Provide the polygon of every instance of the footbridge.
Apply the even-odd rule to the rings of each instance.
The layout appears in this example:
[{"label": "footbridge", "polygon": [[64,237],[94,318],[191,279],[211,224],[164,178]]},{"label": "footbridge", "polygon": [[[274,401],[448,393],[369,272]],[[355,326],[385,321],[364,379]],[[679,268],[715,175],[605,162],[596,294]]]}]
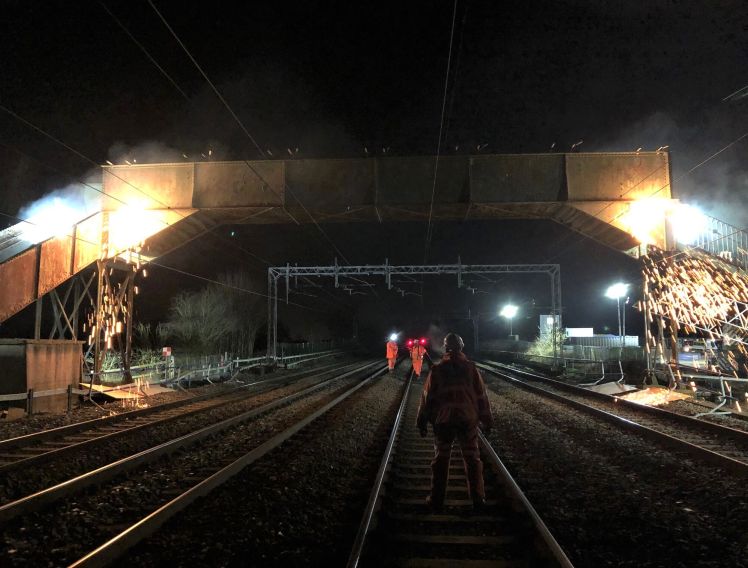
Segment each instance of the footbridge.
[{"label": "footbridge", "polygon": [[65,232],[38,240],[29,238],[24,222],[0,233],[0,323],[98,261],[157,258],[224,224],[426,221],[431,211],[434,220],[521,219],[550,219],[618,251],[628,251],[645,242],[666,250],[671,244],[665,213],[671,202],[669,153],[663,152],[449,156],[439,158],[436,181],[434,156],[354,159],[277,160],[119,165],[102,167],[100,211],[84,219],[71,219]]}]

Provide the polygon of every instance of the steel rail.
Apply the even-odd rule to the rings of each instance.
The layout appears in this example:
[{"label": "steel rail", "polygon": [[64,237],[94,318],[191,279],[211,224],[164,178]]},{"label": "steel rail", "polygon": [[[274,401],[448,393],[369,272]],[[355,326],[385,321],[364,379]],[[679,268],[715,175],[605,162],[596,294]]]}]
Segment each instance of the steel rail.
[{"label": "steel rail", "polygon": [[356,568],[360,562],[367,536],[376,510],[380,502],[383,483],[400,429],[401,420],[407,403],[413,379],[413,372],[411,372],[404,390],[403,396],[394,420],[391,433],[380,464],[356,537],[347,562],[347,568]]},{"label": "steel rail", "polygon": [[27,496],[0,506],[0,523],[4,523],[18,516],[36,511],[44,506],[78,492],[87,487],[105,482],[123,473],[150,462],[226,429],[301,398],[321,389],[332,381],[336,381],[366,370],[381,363],[378,361],[362,365],[358,368],[330,378],[311,386],[240,414],[121,459]]},{"label": "steel rail", "polygon": [[[404,465],[413,452],[425,451],[405,448],[408,443],[403,420],[414,407],[407,404],[413,404],[411,384],[408,384],[394,420],[393,427],[368,499],[346,566],[350,568],[358,568],[365,564],[380,565],[383,561],[406,565],[411,559],[418,566],[425,565],[431,558],[416,558],[405,556],[387,560],[378,557],[373,544],[376,532],[382,529],[386,534],[377,543],[382,547],[387,542],[397,545],[399,529],[393,529],[381,520],[381,515],[388,515],[387,511],[381,511],[388,486],[396,495],[399,481],[387,481],[388,476],[396,468]],[[574,567],[562,549],[527,498],[523,493],[484,436],[480,433],[479,441],[484,459],[499,478],[493,485],[499,485],[502,497],[496,502],[504,502],[505,497],[513,504],[512,511],[523,518],[521,525],[529,528],[517,541],[539,543],[532,551],[544,565],[556,565],[565,568]],[[428,520],[438,523],[462,523],[462,528],[435,533],[432,526],[423,532],[424,542],[410,534],[414,542],[437,543],[448,546],[459,544],[481,545],[490,547],[497,545],[488,541],[504,538],[511,543],[512,537],[506,534],[499,536],[487,536],[480,528],[476,534],[468,534],[463,530],[470,522],[483,523],[507,522],[505,518],[496,515],[456,516],[459,521],[449,518],[451,514],[431,513],[422,516],[403,514],[412,517],[406,521],[431,524]],[[489,565],[492,561],[499,565],[506,565],[508,560],[504,558],[490,560],[482,554],[470,560],[465,559],[465,565]],[[456,565],[462,565],[458,559],[442,559],[439,566],[451,561]],[[380,515],[380,521],[376,523],[378,511]],[[393,520],[399,515],[393,513]],[[397,496],[391,497],[397,502]],[[416,485],[416,490],[423,489]],[[526,557],[523,562],[530,561]]]},{"label": "steel rail", "polygon": [[490,465],[492,465],[495,472],[499,474],[507,491],[512,499],[526,511],[547,549],[549,555],[553,558],[564,568],[573,568],[573,565],[564,551],[550,531],[536,510],[517,483],[483,433],[479,431],[479,439],[484,455],[488,457]]},{"label": "steel rail", "polygon": [[[101,444],[145,430],[156,427],[245,400],[254,395],[264,394],[287,385],[297,379],[289,377],[277,377],[245,385],[210,397],[208,401],[217,398],[212,404],[199,405],[207,400],[196,401],[192,399],[187,399],[187,407],[191,404],[198,404],[195,408],[189,409],[139,424],[135,424],[112,432],[104,432],[100,435],[89,439],[70,443],[69,445],[49,450],[39,454],[21,458],[15,461],[0,465],[0,475],[14,470],[21,469],[44,463],[61,458],[69,454]],[[308,377],[341,371],[357,364],[345,364],[336,369],[308,374]],[[175,409],[173,408],[164,409],[164,414]],[[247,389],[253,386],[259,387],[255,389]],[[35,445],[28,448],[33,449]]]},{"label": "steel rail", "polygon": [[[630,430],[649,439],[654,440],[669,448],[680,451],[684,451],[718,467],[723,468],[740,476],[748,477],[748,463],[740,461],[715,451],[654,429],[629,419],[588,405],[581,402],[547,390],[510,376],[506,370],[501,370],[479,363],[480,367],[523,389],[546,398],[550,398],[620,427]],[[702,421],[697,421],[700,425]]]},{"label": "steel rail", "polygon": [[508,372],[527,377],[553,386],[557,388],[577,395],[602,401],[614,406],[623,407],[639,413],[652,415],[662,420],[667,420],[699,429],[721,437],[725,437],[735,442],[746,445],[746,451],[748,451],[748,432],[720,424],[699,419],[695,417],[677,413],[661,408],[639,404],[616,396],[594,391],[521,369],[517,369],[498,362],[488,361],[488,364]]},{"label": "steel rail", "polygon": [[[372,373],[365,379],[344,392],[327,404],[210,476],[134,524],[93,551],[70,565],[70,568],[92,567],[105,566],[114,561],[129,549],[158,530],[164,523],[199,498],[207,495],[213,490],[274,449],[379,376],[386,372],[387,367],[381,367]],[[370,367],[379,363],[366,365]]]},{"label": "steel rail", "polygon": [[[0,452],[54,439],[84,431],[106,426],[123,421],[131,420],[154,413],[170,410],[198,402],[232,394],[255,386],[299,378],[304,375],[313,376],[337,366],[338,363],[328,365],[281,377],[273,377],[262,380],[244,384],[232,389],[223,390],[218,392],[212,392],[145,408],[138,409],[109,416],[96,418],[50,429],[32,433],[0,441]],[[342,364],[336,370],[342,369],[353,364]],[[1,472],[5,466],[0,466]]]}]

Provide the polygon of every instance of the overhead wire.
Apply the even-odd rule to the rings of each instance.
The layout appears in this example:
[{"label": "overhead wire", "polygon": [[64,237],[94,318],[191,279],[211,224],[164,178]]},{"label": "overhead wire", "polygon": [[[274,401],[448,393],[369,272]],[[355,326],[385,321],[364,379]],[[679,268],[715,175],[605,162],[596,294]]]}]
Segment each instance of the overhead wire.
[{"label": "overhead wire", "polygon": [[[266,153],[258,143],[238,116],[194,57],[175,31],[155,5],[152,0],[148,0],[148,3],[170,33],[209,85],[213,91],[238,125],[264,159],[268,159]],[[283,185],[285,191],[289,193],[307,215],[317,229],[340,258],[349,264],[348,260],[320,225],[306,206],[296,195],[287,183],[284,180]],[[260,173],[245,160],[245,164],[273,191],[272,186],[262,177]]]},{"label": "overhead wire", "polygon": [[[682,180],[700,167],[704,165],[731,147],[748,137],[748,132],[746,132],[705,158],[674,180],[670,181],[659,188],[649,196],[657,195],[666,188]],[[563,249],[545,258],[541,263],[549,263],[566,253],[575,246],[583,242],[588,237],[582,233],[574,232],[570,232],[561,239],[558,244],[562,243],[575,235],[579,235],[580,239],[570,244]],[[630,188],[622,193],[619,197],[623,197],[629,193],[644,181],[657,172],[664,166],[659,166],[646,175]],[[744,231],[748,231],[747,227],[708,241],[707,244],[715,242]],[[688,247],[686,251],[681,251],[671,256],[673,258],[686,254],[694,247]],[[612,205],[609,203],[592,215],[594,216],[598,215]],[[623,212],[612,219],[609,223],[612,223],[628,212]],[[502,277],[496,283],[500,282],[506,277]]]},{"label": "overhead wire", "polygon": [[449,46],[443,93],[440,117],[440,122],[438,139],[434,167],[433,181],[429,209],[429,214],[427,223],[423,263],[426,264],[430,250],[432,235],[433,212],[438,173],[438,168],[441,149],[448,89],[455,27],[458,0],[454,0],[450,34]]},{"label": "overhead wire", "polygon": [[[696,170],[709,162],[731,147],[748,137],[748,131],[747,131],[718,150],[712,153],[675,179],[664,184],[646,198],[653,197],[672,185],[681,181],[691,174]],[[651,172],[636,184],[620,195],[619,197],[623,197],[629,193],[637,186],[664,166],[659,166],[652,172]],[[549,260],[554,259],[561,255],[566,253],[572,247],[583,241],[579,241],[571,244],[563,250],[553,255]],[[624,211],[613,218],[607,223],[612,223],[625,215],[629,211]],[[592,215],[597,216],[613,204],[609,203]],[[726,237],[723,236],[708,242],[715,242]],[[741,229],[732,233],[728,236],[741,232]]]},{"label": "overhead wire", "polygon": [[[0,103],[0,109],[8,114],[26,126],[66,149],[85,161],[99,168],[100,164],[73,147],[17,113],[8,107]],[[37,159],[20,150],[0,141],[3,146],[28,157],[33,160],[42,164],[46,167],[73,179],[76,183],[89,188],[96,192],[125,206],[131,206],[131,204],[116,196],[107,193],[86,181],[82,181],[69,174],[51,166],[47,163]],[[188,99],[185,93],[129,31],[104,4],[100,2],[103,7],[123,30],[166,77],[182,96]],[[176,213],[184,219],[188,217],[177,210],[125,179],[109,170],[103,170],[118,179],[148,198]],[[211,279],[154,261],[150,261],[150,264],[199,279],[204,281],[227,286],[219,282]],[[233,241],[228,241],[231,245],[241,250],[251,257],[267,266],[272,265],[269,261],[247,250]],[[20,218],[0,211],[3,216],[28,224],[35,225],[32,221]],[[249,290],[242,289],[244,292],[268,298],[269,294],[263,294]],[[317,311],[319,310],[293,302],[289,303],[302,308]],[[159,220],[167,227],[171,226],[167,221]],[[210,229],[206,233],[216,235]],[[85,242],[81,237],[75,239]],[[88,243],[98,245],[99,243]]]},{"label": "overhead wire", "polygon": [[111,10],[107,6],[102,0],[98,1],[101,6],[111,17],[122,30],[144,54],[151,62],[172,85],[188,103],[190,100],[188,96],[179,86],[176,82],[155,59],[149,52],[142,43],[137,40],[137,39]]},{"label": "overhead wire", "polygon": [[[100,164],[86,155],[25,118],[0,102],[0,110],[2,110],[23,124],[73,153],[82,159],[98,168]],[[103,169],[104,174],[108,174],[118,179],[149,199],[154,201],[170,211],[172,211],[184,220],[189,217],[178,210],[160,200],[153,194],[147,192],[136,186],[128,180],[114,173],[109,169]],[[91,184],[79,180],[70,175],[79,183],[86,186],[105,197],[117,202],[122,205],[129,207],[133,205],[114,195],[107,193]],[[227,241],[233,246],[254,259],[269,265],[267,261],[236,243]],[[159,219],[160,223],[167,227],[173,226],[163,219]],[[15,151],[28,156],[28,155],[15,148]],[[212,234],[212,230],[206,230],[207,234]],[[6,143],[2,145],[9,147]]]},{"label": "overhead wire", "polygon": [[446,125],[444,135],[444,139],[445,143],[449,137],[451,125],[451,118],[460,77],[461,63],[461,58],[463,45],[465,26],[467,19],[469,3],[465,5],[460,26],[460,32],[454,74],[450,96],[449,107],[446,116]]},{"label": "overhead wire", "polygon": [[[137,41],[132,33],[106,7],[102,1],[102,5],[109,14],[114,18],[116,22],[144,53],[148,58],[166,77],[172,85],[176,87],[180,94],[185,94],[173,78],[160,66],[155,58]],[[219,91],[218,91],[194,58],[187,52],[188,55],[203,76],[213,89],[216,94],[227,109],[238,122],[242,128],[262,155],[266,157],[256,141],[234,113]],[[248,161],[243,160],[246,166],[280,199],[280,196],[273,190],[272,185],[267,182],[251,165]],[[324,289],[325,293],[331,296],[336,302],[348,307],[348,304]],[[300,223],[288,212],[286,212],[297,225]],[[168,23],[162,18],[167,28],[175,35]],[[258,256],[267,266],[271,266],[270,262]],[[177,36],[176,39],[185,50],[187,49]],[[374,295],[378,297],[377,292],[373,290]]]},{"label": "overhead wire", "polygon": [[[146,264],[162,268],[204,281],[240,291],[248,294],[262,297],[267,299],[273,297],[268,294],[231,285],[216,280],[183,270],[152,260],[147,260]],[[21,218],[15,215],[0,211],[0,215],[13,220],[19,223],[23,223],[39,227],[39,224],[27,219]],[[101,243],[88,240],[76,234],[71,233],[63,236],[72,237],[75,241],[99,247]],[[300,308],[315,311],[324,311],[319,309],[292,302],[288,302]]]}]

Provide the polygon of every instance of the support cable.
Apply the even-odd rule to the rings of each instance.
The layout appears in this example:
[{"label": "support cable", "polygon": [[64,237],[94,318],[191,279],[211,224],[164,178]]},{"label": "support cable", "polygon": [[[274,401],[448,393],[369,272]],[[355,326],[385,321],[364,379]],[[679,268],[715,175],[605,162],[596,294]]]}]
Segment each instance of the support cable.
[{"label": "support cable", "polygon": [[[0,103],[0,110],[2,110],[23,124],[70,151],[85,161],[97,167],[101,165],[92,159],[40,127],[21,116],[11,109]],[[125,183],[146,197],[161,205],[167,210],[172,211],[178,215],[184,220],[189,217],[183,214],[178,210],[161,201],[155,196],[139,188],[127,180],[109,170],[104,169],[103,171]],[[117,202],[122,205],[130,207],[131,204],[118,197],[107,193],[91,184],[77,179],[73,176],[69,174],[64,174],[79,183],[112,200]],[[232,241],[226,239],[222,239],[238,249],[242,251],[254,259],[260,261],[266,265],[270,265],[270,262],[249,251],[243,247]],[[40,163],[40,161],[17,149],[11,148],[15,151],[31,158]],[[166,227],[170,227],[171,224],[163,220],[158,221]],[[11,147],[6,144],[1,142],[6,147]],[[210,233],[213,231],[206,231]]]},{"label": "support cable", "polygon": [[[189,99],[174,79],[170,76],[150,53],[134,36],[114,14],[108,9],[104,3],[100,0],[100,3],[104,9],[114,20],[117,24],[145,55],[149,60],[167,79],[189,103]],[[247,160],[243,160],[244,164],[259,178],[281,201],[281,197],[273,188],[251,165]],[[266,266],[272,265],[269,261],[246,251]],[[212,87],[216,90],[212,83],[207,77],[200,66],[193,60],[193,62]],[[347,307],[347,303],[343,302],[325,290],[336,302]],[[215,92],[226,107],[228,105],[219,92]],[[298,226],[298,222],[290,213],[286,212]],[[228,108],[230,113],[234,114],[232,110]],[[188,55],[192,58],[188,51]]]},{"label": "support cable", "polygon": [[[267,159],[266,154],[241,120],[196,60],[188,49],[162,14],[155,5],[152,0],[147,1],[167,29],[171,34],[192,62],[238,125],[264,159]],[[348,264],[348,260],[338,248],[326,232],[322,228],[303,202],[298,198],[285,181],[283,183],[284,189],[290,194],[301,207],[318,230],[327,241],[335,252]],[[245,162],[252,171],[270,188],[272,188],[256,170],[246,161]]]},{"label": "support cable", "polygon": [[445,76],[442,102],[440,118],[439,134],[435,159],[433,181],[426,232],[424,255],[424,264],[427,262],[432,238],[432,227],[433,211],[437,181],[439,160],[441,149],[443,131],[448,89],[455,25],[458,0],[454,0],[449,46],[447,66]]},{"label": "support cable", "polygon": [[134,36],[127,28],[107,6],[102,0],[98,2],[104,10],[108,13],[115,22],[122,30],[144,54],[149,60],[173,86],[188,103],[190,102],[188,95],[182,90],[176,82],[155,59],[149,52]]},{"label": "support cable", "polygon": [[[748,137],[748,131],[747,131],[718,150],[712,153],[674,180],[663,185],[648,197],[656,195],[668,187],[675,183],[680,182],[696,170],[718,156],[731,147]],[[549,262],[568,252],[571,248],[582,242],[582,239],[570,244],[562,250],[545,259],[545,262]],[[636,187],[664,166],[658,166],[657,168],[645,176],[633,186],[621,194],[619,197],[623,197],[632,191]],[[704,244],[708,244],[748,230],[748,227],[744,229],[739,229],[727,235],[720,236]],[[597,216],[611,206],[610,202],[591,215]],[[624,211],[612,219],[607,223],[611,224],[629,212]],[[565,241],[576,233],[566,234]],[[686,250],[675,254],[675,256],[686,254]],[[585,234],[584,238],[588,238]]]},{"label": "support cable", "polygon": [[[157,262],[153,260],[149,260],[145,263],[162,268],[204,281],[253,295],[269,299],[270,295],[259,292],[238,287],[199,275]],[[0,211],[0,215],[18,222],[38,226],[38,224],[32,221],[23,219],[8,213]],[[65,235],[70,237],[79,242],[99,247],[101,243],[90,241],[79,236],[77,234]],[[293,302],[288,303],[301,308],[313,311],[325,311]]]}]

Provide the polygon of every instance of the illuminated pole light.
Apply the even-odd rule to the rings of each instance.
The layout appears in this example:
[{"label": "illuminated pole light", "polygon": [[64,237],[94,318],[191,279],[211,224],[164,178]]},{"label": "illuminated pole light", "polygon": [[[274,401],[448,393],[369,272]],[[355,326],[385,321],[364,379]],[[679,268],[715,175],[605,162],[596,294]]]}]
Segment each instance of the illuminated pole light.
[{"label": "illuminated pole light", "polygon": [[514,305],[508,304],[501,309],[500,314],[501,316],[506,318],[509,320],[510,330],[510,336],[513,335],[512,322],[513,319],[516,315],[518,311],[518,307]]},{"label": "illuminated pole light", "polygon": [[627,295],[629,286],[628,284],[619,282],[609,286],[605,293],[605,296],[611,299],[616,299],[617,303],[618,331],[619,339],[620,337],[621,346],[623,346],[625,329],[625,324],[622,326],[620,299]]},{"label": "illuminated pole light", "polygon": [[389,338],[390,341],[396,341],[398,337],[398,334],[396,333],[392,333]]}]

